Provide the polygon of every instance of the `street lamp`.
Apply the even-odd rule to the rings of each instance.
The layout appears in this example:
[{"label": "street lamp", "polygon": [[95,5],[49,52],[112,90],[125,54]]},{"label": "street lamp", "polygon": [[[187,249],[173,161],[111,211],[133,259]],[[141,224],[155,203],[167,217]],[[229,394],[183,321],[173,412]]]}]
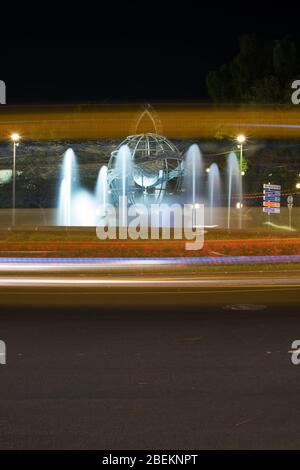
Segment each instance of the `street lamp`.
[{"label": "street lamp", "polygon": [[[245,143],[246,139],[245,135],[241,134],[239,134],[236,139],[239,145],[240,153],[240,173],[241,177],[240,179],[241,193],[241,197],[242,195],[242,178],[245,174],[245,172],[243,170],[243,144]],[[242,228],[242,210],[240,210],[239,223],[239,228]],[[242,200],[238,203],[239,205],[240,206],[236,208],[241,209],[243,208],[243,202]]]},{"label": "street lamp", "polygon": [[246,139],[246,137],[242,134],[241,134],[237,136],[237,139],[236,139],[239,144],[240,154],[240,170],[243,177],[243,166],[242,168],[243,160],[243,144],[245,143]]},{"label": "street lamp", "polygon": [[14,227],[15,223],[15,187],[16,167],[16,147],[18,147],[20,139],[20,135],[17,133],[12,133],[11,135],[11,139],[13,143],[13,166],[12,177],[13,181],[12,196],[12,224]]}]

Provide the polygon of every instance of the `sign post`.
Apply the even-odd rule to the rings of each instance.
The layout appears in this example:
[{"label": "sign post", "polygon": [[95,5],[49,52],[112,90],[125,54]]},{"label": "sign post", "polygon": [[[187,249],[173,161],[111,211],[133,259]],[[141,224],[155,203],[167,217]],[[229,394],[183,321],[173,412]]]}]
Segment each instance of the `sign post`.
[{"label": "sign post", "polygon": [[289,214],[289,227],[291,230],[292,226],[292,213],[293,201],[293,197],[294,196],[290,195],[287,198],[287,202]]},{"label": "sign post", "polygon": [[280,212],[281,190],[281,186],[279,185],[272,184],[268,183],[263,185],[263,212],[267,213],[268,215],[268,221],[270,224],[270,214],[279,214]]}]

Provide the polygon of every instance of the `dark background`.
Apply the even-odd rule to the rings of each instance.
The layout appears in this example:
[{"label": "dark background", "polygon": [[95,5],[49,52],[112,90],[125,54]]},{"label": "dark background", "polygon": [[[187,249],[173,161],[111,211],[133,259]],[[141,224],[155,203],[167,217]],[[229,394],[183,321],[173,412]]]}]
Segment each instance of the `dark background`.
[{"label": "dark background", "polygon": [[63,7],[48,3],[33,7],[20,7],[16,4],[9,10],[1,8],[0,40],[1,44],[1,79],[7,83],[7,103],[35,103],[172,100],[186,100],[209,101],[205,80],[208,72],[231,60],[238,50],[238,36],[253,33],[266,38],[278,39],[288,34],[299,44],[299,8],[287,2],[283,5],[263,7],[248,1],[244,4],[212,3],[208,6],[202,2],[184,2],[170,4],[165,2],[113,3],[100,3],[98,7],[92,5]]}]

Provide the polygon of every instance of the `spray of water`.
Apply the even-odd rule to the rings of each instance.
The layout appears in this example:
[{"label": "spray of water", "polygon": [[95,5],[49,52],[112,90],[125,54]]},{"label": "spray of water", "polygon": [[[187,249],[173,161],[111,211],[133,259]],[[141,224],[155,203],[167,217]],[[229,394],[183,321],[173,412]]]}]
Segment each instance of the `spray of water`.
[{"label": "spray of water", "polygon": [[[108,170],[104,164],[99,171],[94,195],[80,187],[79,183],[76,156],[70,147],[64,154],[61,175],[59,194],[58,209],[56,224],[68,227],[73,226],[95,226],[101,217],[105,217],[107,204],[109,203]],[[204,199],[204,176],[202,156],[198,145],[192,144],[185,155],[184,170],[185,203],[192,203],[194,207]],[[115,163],[115,175],[114,186],[120,197],[121,195],[119,210],[121,214],[121,224],[126,227],[127,221],[127,202],[130,202],[130,193],[133,182],[133,165],[131,151],[127,145],[122,145],[117,153]],[[242,191],[240,170],[236,154],[231,152],[227,159],[228,180],[227,228],[231,228],[231,211],[234,198],[238,197],[238,201],[242,201]],[[209,207],[209,219],[210,225],[218,224],[216,208],[220,207],[221,185],[220,172],[217,164],[213,163],[208,170],[207,200]]]},{"label": "spray of water", "polygon": [[106,211],[106,206],[108,202],[108,194],[107,173],[107,166],[103,165],[99,171],[96,186],[95,193],[95,197],[97,208],[99,215],[104,215]]},{"label": "spray of water", "polygon": [[72,204],[73,213],[72,218],[72,226],[87,226],[92,227],[96,225],[96,204],[94,195],[87,191],[83,189],[78,189],[73,197]]},{"label": "spray of water", "polygon": [[199,202],[201,194],[201,185],[203,177],[203,165],[202,156],[198,145],[194,144],[189,147],[189,148],[186,154],[185,161],[185,170],[184,183],[186,195],[187,202],[194,205]]},{"label": "spray of water", "polygon": [[132,161],[131,152],[128,145],[122,145],[117,153],[115,166],[116,170],[118,191],[120,196],[120,201],[121,205],[118,210],[121,211],[121,223],[124,228],[127,224],[127,219],[126,215],[127,207],[128,194],[129,194],[132,176]]},{"label": "spray of water", "polygon": [[61,181],[59,193],[58,210],[57,221],[57,225],[67,226],[71,226],[73,224],[72,215],[72,199],[77,190],[78,186],[78,176],[76,156],[73,150],[70,148],[64,153],[63,160],[62,170],[61,177]]},{"label": "spray of water", "polygon": [[220,201],[221,182],[219,169],[217,164],[213,163],[209,168],[208,181],[208,197],[210,212],[210,226],[217,223],[215,212],[216,214],[216,208],[219,207]]},{"label": "spray of water", "polygon": [[233,195],[238,195],[240,202],[242,199],[241,178],[241,174],[237,158],[235,153],[231,152],[228,157],[228,162],[227,160],[228,168],[228,199],[227,222],[227,228],[230,229],[231,225],[231,215],[232,199]]}]

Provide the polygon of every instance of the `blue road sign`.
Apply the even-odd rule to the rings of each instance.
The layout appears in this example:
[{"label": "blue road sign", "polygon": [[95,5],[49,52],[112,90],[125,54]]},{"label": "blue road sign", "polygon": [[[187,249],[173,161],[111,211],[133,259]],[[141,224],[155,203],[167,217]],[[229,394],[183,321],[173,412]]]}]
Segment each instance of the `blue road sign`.
[{"label": "blue road sign", "polygon": [[279,202],[280,202],[281,198],[280,200],[280,197],[276,197],[267,195],[264,195],[263,198],[264,201]]},{"label": "blue road sign", "polygon": [[267,207],[263,207],[263,212],[270,213],[280,213],[280,208]]},{"label": "blue road sign", "polygon": [[279,196],[280,198],[281,193],[280,191],[276,191],[264,189],[263,191],[264,195]]},{"label": "blue road sign", "polygon": [[263,185],[263,212],[270,214],[272,214],[270,213],[276,214],[280,213],[281,191],[281,186],[279,185],[272,184],[268,183]]}]

